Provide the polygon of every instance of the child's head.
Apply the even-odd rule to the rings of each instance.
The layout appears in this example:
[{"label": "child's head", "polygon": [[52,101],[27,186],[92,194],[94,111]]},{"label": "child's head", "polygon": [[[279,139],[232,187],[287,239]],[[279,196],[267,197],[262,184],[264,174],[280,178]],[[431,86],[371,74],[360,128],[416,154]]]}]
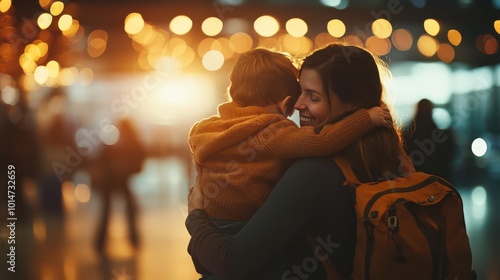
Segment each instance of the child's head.
[{"label": "child's head", "polygon": [[293,111],[293,107],[301,92],[300,86],[297,80],[298,74],[298,70],[292,63],[291,59],[284,54],[261,48],[257,48],[241,55],[237,60],[230,76],[230,84],[229,94],[232,100],[243,106],[259,106],[263,107],[269,105],[276,104],[284,100],[288,95],[292,99],[288,102],[290,111]]}]

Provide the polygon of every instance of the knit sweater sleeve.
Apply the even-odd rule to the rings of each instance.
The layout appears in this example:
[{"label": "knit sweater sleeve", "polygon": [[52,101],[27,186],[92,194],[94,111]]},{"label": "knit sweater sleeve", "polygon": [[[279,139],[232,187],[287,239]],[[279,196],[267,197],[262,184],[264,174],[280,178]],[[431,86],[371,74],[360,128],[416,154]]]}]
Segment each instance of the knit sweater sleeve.
[{"label": "knit sweater sleeve", "polygon": [[258,134],[256,144],[262,149],[281,158],[288,159],[307,157],[314,157],[330,155],[337,153],[346,147],[354,140],[360,137],[374,128],[374,125],[366,109],[360,109],[347,117],[335,123],[325,125],[320,132],[316,134],[313,127],[309,126],[300,128],[294,125],[288,120],[284,120],[271,125],[266,128]]},{"label": "knit sweater sleeve", "polygon": [[263,205],[240,232],[233,236],[223,232],[214,225],[203,210],[194,210],[188,215],[186,226],[191,236],[188,251],[195,261],[198,267],[202,266],[220,278],[226,280],[259,279],[251,276],[272,261],[273,255],[286,247],[290,241],[302,235],[317,218],[325,214],[328,208],[335,213],[342,213],[353,207],[351,201],[334,190],[346,188],[341,184],[345,180],[339,168],[329,158],[311,158],[297,160],[286,172],[275,187]]}]

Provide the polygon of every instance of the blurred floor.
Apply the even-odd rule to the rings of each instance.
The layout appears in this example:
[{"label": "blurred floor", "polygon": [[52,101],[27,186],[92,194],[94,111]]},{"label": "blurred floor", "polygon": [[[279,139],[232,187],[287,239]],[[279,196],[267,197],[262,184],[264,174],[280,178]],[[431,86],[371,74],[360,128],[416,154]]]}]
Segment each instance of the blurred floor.
[{"label": "blurred floor", "polygon": [[0,279],[59,280],[124,280],[132,279],[151,280],[167,279],[172,280],[193,280],[198,278],[186,249],[189,237],[184,225],[187,210],[186,201],[188,185],[185,167],[175,157],[160,160],[150,159],[146,161],[143,171],[131,180],[132,188],[139,205],[138,221],[141,245],[136,254],[128,241],[124,201],[119,197],[113,197],[108,240],[104,256],[100,256],[94,249],[94,237],[101,206],[98,194],[93,193],[88,203],[77,203],[67,209],[64,220],[56,217],[45,219],[35,218],[33,224],[16,228],[17,247],[16,272],[12,273],[5,270],[0,272]]},{"label": "blurred floor", "polygon": [[[59,280],[124,280],[128,279],[153,280],[196,280],[198,276],[186,251],[189,236],[184,226],[184,219],[187,214],[185,205],[188,185],[186,170],[181,161],[173,157],[161,160],[149,159],[146,163],[142,172],[132,180],[133,190],[140,205],[139,224],[141,239],[141,248],[136,254],[129,244],[126,233],[126,220],[124,216],[124,203],[117,197],[113,202],[110,236],[105,257],[100,257],[93,249],[93,238],[100,206],[98,195],[93,193],[88,203],[77,203],[68,209],[64,221],[57,218],[43,219],[35,218],[33,225],[23,225],[16,230],[18,240],[22,240],[23,244],[18,245],[16,269],[15,273],[0,271],[0,279]],[[463,197],[468,232],[471,239],[474,263],[480,279],[495,280],[500,279],[500,243],[499,239],[500,221],[496,214],[500,213],[500,190],[498,182],[491,180],[482,180],[480,185],[464,185],[456,184]]]}]

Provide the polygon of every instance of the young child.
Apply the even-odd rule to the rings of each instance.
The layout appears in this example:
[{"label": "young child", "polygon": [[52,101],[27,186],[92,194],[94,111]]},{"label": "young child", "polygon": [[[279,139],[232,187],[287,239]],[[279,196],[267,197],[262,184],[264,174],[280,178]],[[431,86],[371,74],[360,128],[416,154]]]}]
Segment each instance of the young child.
[{"label": "young child", "polygon": [[264,49],[254,49],[240,56],[234,66],[230,78],[229,96],[232,101],[219,105],[218,109],[219,115],[213,116],[196,123],[192,128],[189,135],[189,143],[194,161],[197,166],[196,184],[201,188],[204,200],[205,210],[218,226],[230,232],[239,227],[237,221],[248,221],[266,199],[274,186],[295,158],[332,155],[346,147],[354,140],[375,127],[374,118],[381,127],[385,122],[380,107],[359,110],[335,124],[328,124],[317,134],[311,126],[300,128],[286,117],[293,113],[293,107],[301,92],[297,79],[298,71],[289,58],[283,54]]}]

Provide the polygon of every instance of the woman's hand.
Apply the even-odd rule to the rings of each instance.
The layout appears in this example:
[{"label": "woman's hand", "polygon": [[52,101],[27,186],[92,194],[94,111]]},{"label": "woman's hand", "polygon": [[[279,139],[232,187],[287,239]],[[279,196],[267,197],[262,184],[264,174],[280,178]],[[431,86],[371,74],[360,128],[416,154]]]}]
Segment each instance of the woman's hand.
[{"label": "woman's hand", "polygon": [[203,209],[204,207],[204,201],[203,194],[199,185],[195,184],[196,185],[192,185],[189,189],[188,198],[188,212],[190,212],[195,209]]},{"label": "woman's hand", "polygon": [[381,106],[383,107],[373,107],[368,110],[369,115],[373,123],[376,127],[379,126],[390,128],[393,126],[392,117],[389,110],[386,106]]}]

